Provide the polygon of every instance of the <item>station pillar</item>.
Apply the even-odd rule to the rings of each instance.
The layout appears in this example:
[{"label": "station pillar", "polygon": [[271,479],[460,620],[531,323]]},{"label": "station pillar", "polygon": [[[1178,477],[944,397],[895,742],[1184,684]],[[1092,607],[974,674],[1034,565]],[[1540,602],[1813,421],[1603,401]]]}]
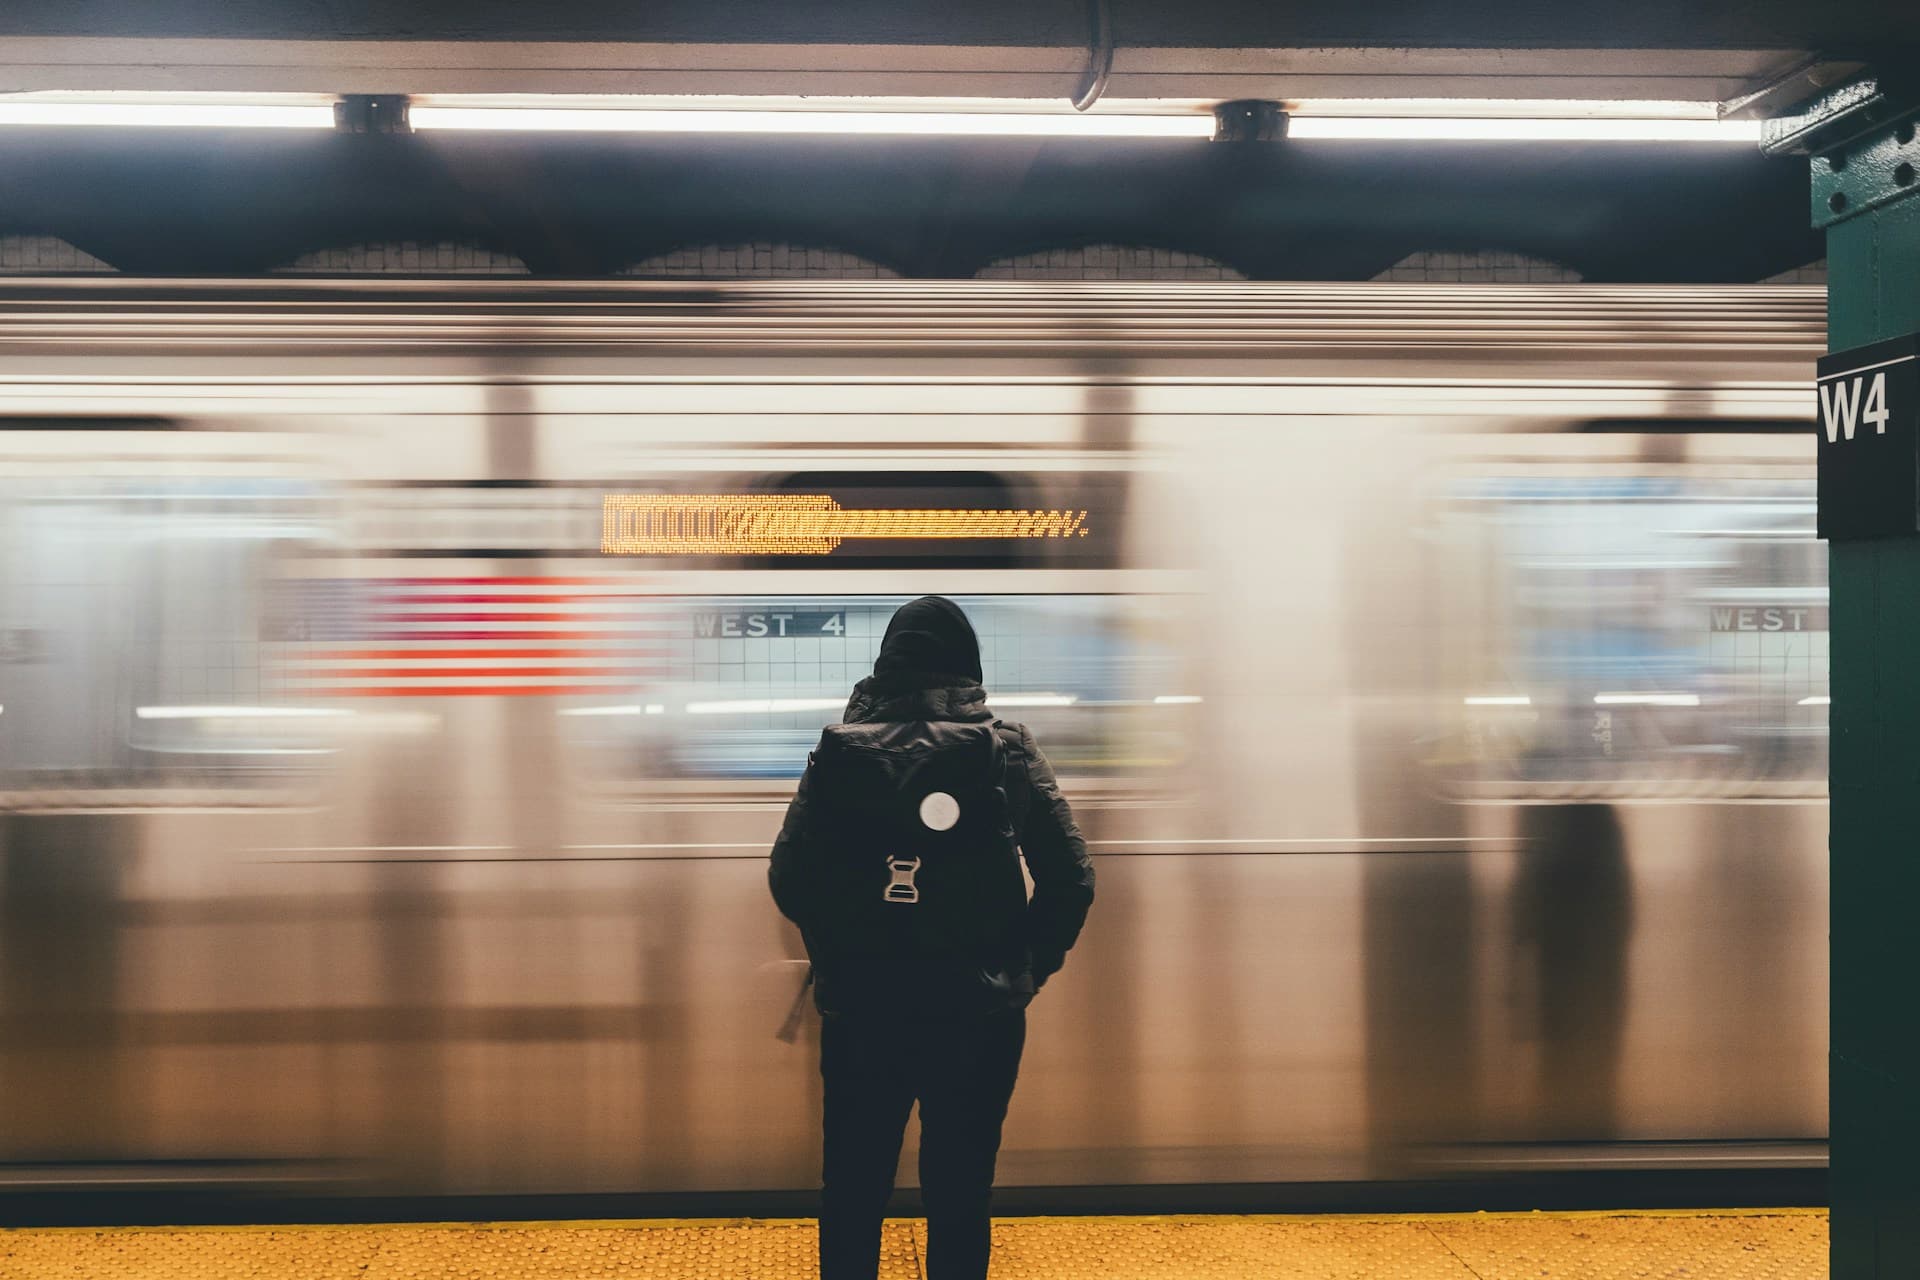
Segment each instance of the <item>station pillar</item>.
[{"label": "station pillar", "polygon": [[1831,608],[1830,797],[1831,940],[1830,1131],[1831,1274],[1838,1280],[1920,1276],[1920,480],[1920,366],[1911,337],[1920,331],[1920,146],[1914,136],[1920,96],[1883,78],[1862,78],[1826,95],[1795,116],[1766,122],[1766,147],[1810,157],[1813,221],[1827,233],[1830,355],[1821,362],[1819,400],[1820,534],[1829,541]]}]

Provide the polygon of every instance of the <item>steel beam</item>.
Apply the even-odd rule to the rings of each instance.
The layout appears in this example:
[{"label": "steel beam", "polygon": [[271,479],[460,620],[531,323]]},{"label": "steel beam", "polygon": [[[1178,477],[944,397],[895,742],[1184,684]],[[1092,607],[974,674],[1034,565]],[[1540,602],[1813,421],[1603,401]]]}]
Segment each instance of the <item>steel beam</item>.
[{"label": "steel beam", "polygon": [[[1831,542],[1831,1004],[1830,1080],[1832,1275],[1841,1280],[1908,1277],[1920,1272],[1920,1039],[1920,926],[1920,667],[1913,650],[1920,633],[1920,538],[1913,512],[1903,512],[1901,534]],[[1915,128],[1920,102],[1913,85],[1865,79],[1830,93],[1793,119],[1769,123],[1770,146],[1811,156],[1813,221],[1828,236],[1830,349],[1840,352],[1920,332],[1920,207]]]},{"label": "steel beam", "polygon": [[[1070,98],[1084,76],[1088,54],[1078,32],[1047,32],[1044,43],[1009,41],[985,27],[971,43],[780,43],[455,39],[288,39],[15,35],[0,28],[0,81],[11,91],[179,91],[359,93],[545,93]],[[1751,93],[1803,68],[1807,54],[1792,48],[1403,48],[1149,46],[1124,29],[1104,96],[1109,99],[1169,98],[1214,101],[1251,98],[1566,98],[1719,101]]]}]

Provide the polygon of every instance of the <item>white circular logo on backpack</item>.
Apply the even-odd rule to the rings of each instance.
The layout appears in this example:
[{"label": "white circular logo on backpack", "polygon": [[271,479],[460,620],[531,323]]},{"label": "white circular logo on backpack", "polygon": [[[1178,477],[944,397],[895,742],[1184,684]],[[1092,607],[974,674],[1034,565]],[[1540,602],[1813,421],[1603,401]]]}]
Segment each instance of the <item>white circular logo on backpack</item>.
[{"label": "white circular logo on backpack", "polygon": [[919,807],[919,816],[924,825],[935,831],[946,831],[956,825],[960,815],[960,807],[958,801],[948,793],[935,791],[925,797]]}]

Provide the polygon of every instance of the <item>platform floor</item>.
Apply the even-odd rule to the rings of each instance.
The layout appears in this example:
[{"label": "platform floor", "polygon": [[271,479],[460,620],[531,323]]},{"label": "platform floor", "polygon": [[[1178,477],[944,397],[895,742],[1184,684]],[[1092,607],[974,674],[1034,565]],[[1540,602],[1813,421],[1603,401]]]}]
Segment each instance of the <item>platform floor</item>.
[{"label": "platform floor", "polygon": [[[1295,1280],[1629,1280],[1790,1280],[1827,1276],[1828,1223],[1824,1210],[1375,1216],[1015,1218],[995,1222],[994,1280]],[[650,1220],[595,1222],[217,1228],[19,1229],[0,1231],[0,1275],[10,1280],[455,1280],[573,1280],[577,1277],[694,1280],[779,1280],[814,1276],[815,1231],[811,1220]],[[922,1277],[924,1222],[890,1221],[881,1275],[896,1280]]]}]

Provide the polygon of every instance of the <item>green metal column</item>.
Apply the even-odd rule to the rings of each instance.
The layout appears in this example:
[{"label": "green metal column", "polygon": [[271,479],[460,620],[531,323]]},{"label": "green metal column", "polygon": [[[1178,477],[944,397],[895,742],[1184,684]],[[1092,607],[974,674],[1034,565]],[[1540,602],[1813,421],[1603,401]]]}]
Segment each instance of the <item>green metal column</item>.
[{"label": "green metal column", "polygon": [[[1831,633],[1831,999],[1830,1078],[1832,1275],[1839,1280],[1920,1276],[1920,531],[1830,543]],[[1920,331],[1920,143],[1915,143],[1915,96],[1871,78],[1836,90],[1795,119],[1768,122],[1768,149],[1811,155],[1814,223],[1827,231],[1829,282],[1829,351],[1839,352]]]}]

